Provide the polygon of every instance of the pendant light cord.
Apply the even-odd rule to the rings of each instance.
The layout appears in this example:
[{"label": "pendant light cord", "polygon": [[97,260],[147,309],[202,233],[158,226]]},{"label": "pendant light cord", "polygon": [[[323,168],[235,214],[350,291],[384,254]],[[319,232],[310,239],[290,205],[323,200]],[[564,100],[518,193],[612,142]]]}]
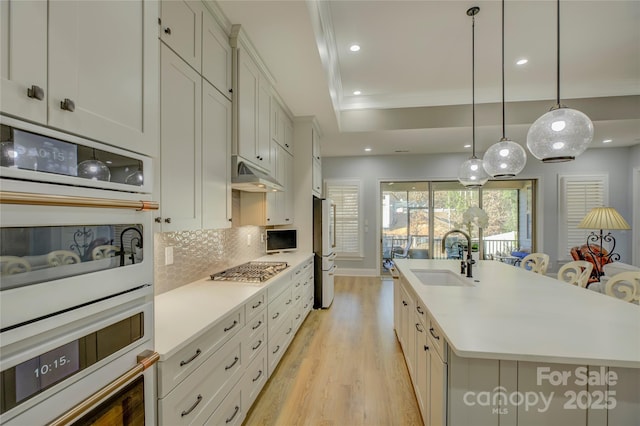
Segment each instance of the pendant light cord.
[{"label": "pendant light cord", "polygon": [[557,0],[557,106],[560,107],[560,0]]},{"label": "pendant light cord", "polygon": [[505,31],[505,11],[504,13],[505,7],[505,2],[506,1],[502,0],[502,140],[506,139],[505,124],[505,39],[504,35]]},{"label": "pendant light cord", "polygon": [[472,16],[472,158],[476,158],[475,145],[475,12]]}]

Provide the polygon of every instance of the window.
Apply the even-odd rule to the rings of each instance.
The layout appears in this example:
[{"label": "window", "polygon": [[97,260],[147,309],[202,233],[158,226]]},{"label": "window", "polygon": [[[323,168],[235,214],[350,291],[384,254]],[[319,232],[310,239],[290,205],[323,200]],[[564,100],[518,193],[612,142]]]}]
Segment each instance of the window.
[{"label": "window", "polygon": [[343,257],[362,257],[362,237],[360,216],[361,190],[361,182],[357,180],[328,180],[325,182],[327,198],[332,199],[336,206],[336,251],[338,256]]},{"label": "window", "polygon": [[561,259],[571,259],[570,248],[585,244],[588,236],[592,230],[578,228],[579,224],[588,212],[595,207],[608,206],[608,175],[594,175],[568,176],[559,176],[559,249],[558,253]]}]

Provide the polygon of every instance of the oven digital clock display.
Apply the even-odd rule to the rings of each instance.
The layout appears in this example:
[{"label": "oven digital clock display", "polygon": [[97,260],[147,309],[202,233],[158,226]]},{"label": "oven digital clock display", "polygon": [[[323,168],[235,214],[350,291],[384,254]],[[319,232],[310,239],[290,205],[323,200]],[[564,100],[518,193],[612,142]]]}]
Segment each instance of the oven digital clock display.
[{"label": "oven digital clock display", "polygon": [[79,340],[75,340],[22,363],[15,367],[16,386],[16,401],[18,402],[35,394],[80,370]]}]

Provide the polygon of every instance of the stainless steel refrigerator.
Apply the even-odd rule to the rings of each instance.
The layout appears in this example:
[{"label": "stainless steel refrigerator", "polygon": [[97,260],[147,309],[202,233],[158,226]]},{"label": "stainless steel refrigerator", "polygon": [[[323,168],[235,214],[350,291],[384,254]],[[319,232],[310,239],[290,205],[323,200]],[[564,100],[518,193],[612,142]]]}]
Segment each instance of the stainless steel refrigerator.
[{"label": "stainless steel refrigerator", "polygon": [[314,270],[315,299],[314,308],[328,308],[332,303],[334,296],[334,278],[336,267],[334,263],[336,255],[335,249],[336,245],[336,229],[335,225],[336,215],[336,206],[331,200],[313,197],[313,213],[314,211],[313,230]]}]

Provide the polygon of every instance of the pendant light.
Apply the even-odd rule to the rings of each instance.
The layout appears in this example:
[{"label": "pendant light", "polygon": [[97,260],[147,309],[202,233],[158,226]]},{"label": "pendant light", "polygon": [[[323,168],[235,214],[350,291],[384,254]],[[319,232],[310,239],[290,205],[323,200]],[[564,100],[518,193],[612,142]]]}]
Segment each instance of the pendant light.
[{"label": "pendant light", "polygon": [[111,175],[109,168],[102,162],[97,159],[96,154],[96,150],[97,149],[93,148],[92,153],[92,159],[86,160],[78,164],[77,171],[77,176],[80,177],[93,180],[106,181],[110,181]]},{"label": "pendant light", "polygon": [[584,152],[593,139],[594,130],[592,121],[582,112],[568,108],[560,103],[560,1],[557,0],[557,93],[556,104],[546,113],[536,120],[530,128],[527,135],[527,147],[534,156],[544,162],[558,162],[571,161]]},{"label": "pendant light", "polygon": [[483,166],[483,161],[477,158],[475,152],[475,16],[479,11],[480,7],[472,7],[467,10],[466,14],[472,17],[472,157],[461,164],[458,173],[458,179],[461,184],[468,188],[478,188],[485,184],[489,177]]},{"label": "pendant light", "polygon": [[504,65],[505,61],[504,34],[504,9],[505,1],[502,0],[502,137],[499,142],[492,145],[485,153],[483,157],[483,164],[486,172],[491,176],[495,178],[509,178],[514,177],[523,170],[526,163],[526,153],[523,147],[505,136],[505,76]]}]

